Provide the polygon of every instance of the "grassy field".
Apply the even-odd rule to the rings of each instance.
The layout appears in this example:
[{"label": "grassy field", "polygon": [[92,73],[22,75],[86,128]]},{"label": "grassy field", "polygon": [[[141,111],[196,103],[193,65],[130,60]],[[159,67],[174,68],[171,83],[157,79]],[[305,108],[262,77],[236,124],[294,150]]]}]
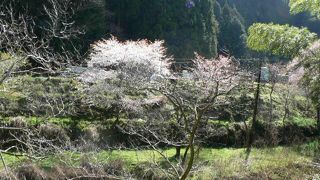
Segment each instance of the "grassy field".
[{"label": "grassy field", "polygon": [[[302,179],[315,177],[320,170],[315,168],[311,165],[318,151],[319,142],[310,143],[293,147],[286,147],[264,148],[259,149],[253,148],[248,161],[245,160],[246,154],[243,148],[238,149],[226,148],[217,149],[205,148],[200,151],[196,164],[199,167],[193,175],[192,179],[232,178],[234,177],[246,179],[252,177],[256,177],[276,179]],[[79,167],[83,162],[89,162],[93,164],[101,164],[111,162],[119,159],[123,161],[125,168],[129,171],[139,164],[148,163],[157,163],[165,161],[160,154],[151,150],[114,150],[112,151],[107,151],[84,153],[80,154],[67,152],[57,155],[53,155],[43,159],[34,161],[32,162],[45,170],[57,166]],[[9,167],[13,167],[18,164],[27,162],[26,158],[17,158],[12,156],[4,155],[4,159]],[[171,158],[175,153],[175,149],[167,149],[162,152]],[[3,169],[3,165],[0,163],[0,168]]]}]

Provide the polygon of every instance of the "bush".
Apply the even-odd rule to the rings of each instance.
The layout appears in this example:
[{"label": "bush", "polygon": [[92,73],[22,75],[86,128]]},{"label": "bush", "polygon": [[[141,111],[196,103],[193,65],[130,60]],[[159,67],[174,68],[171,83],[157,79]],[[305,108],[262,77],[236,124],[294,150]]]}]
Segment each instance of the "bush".
[{"label": "bush", "polygon": [[39,133],[39,138],[43,138],[46,140],[50,141],[56,146],[63,147],[68,145],[68,142],[70,142],[70,139],[68,135],[64,129],[56,125],[47,123],[49,124],[43,124],[38,127]]},{"label": "bush", "polygon": [[134,174],[138,179],[145,180],[155,179],[158,180],[165,180],[174,179],[174,178],[169,176],[166,172],[166,170],[160,169],[162,168],[158,167],[151,163],[143,163],[138,165],[132,170],[132,174]]},{"label": "bush", "polygon": [[[52,117],[53,116],[62,116],[73,115],[80,111],[80,104],[81,94],[78,90],[79,85],[73,79],[60,77],[41,77],[22,76],[10,79],[10,81],[6,82],[5,86],[11,91],[19,94],[16,105],[17,107],[12,107],[5,105],[4,103],[12,100],[5,97],[2,101],[7,110],[8,111],[3,114],[12,115],[10,112],[20,113],[18,115],[48,116]],[[10,111],[10,108],[14,109]]]},{"label": "bush", "polygon": [[31,164],[28,164],[21,166],[16,169],[15,172],[17,179],[35,180],[40,180],[45,179],[47,178],[45,172],[35,165]]},{"label": "bush", "polygon": [[124,161],[120,160],[113,160],[115,161],[111,161],[104,165],[103,166],[104,171],[105,173],[115,175],[120,176],[124,174],[124,163],[125,165]]}]

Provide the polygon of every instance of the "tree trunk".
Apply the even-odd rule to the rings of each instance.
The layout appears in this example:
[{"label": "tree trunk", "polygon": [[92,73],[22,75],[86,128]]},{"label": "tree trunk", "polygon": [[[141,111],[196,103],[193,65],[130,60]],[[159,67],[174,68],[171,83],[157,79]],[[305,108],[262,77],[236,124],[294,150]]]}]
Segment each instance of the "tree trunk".
[{"label": "tree trunk", "polygon": [[119,125],[120,121],[120,108],[117,107],[116,113],[115,117],[116,115],[116,118],[112,125],[113,129],[114,128],[118,125]]},{"label": "tree trunk", "polygon": [[181,154],[181,146],[177,146],[175,147],[176,151],[175,156],[173,156],[177,159],[179,159]]},{"label": "tree trunk", "polygon": [[200,124],[201,119],[202,115],[202,113],[198,113],[196,107],[195,109],[195,118],[196,116],[195,122],[192,129],[189,140],[189,144],[188,144],[190,151],[190,155],[189,160],[187,164],[187,166],[182,175],[179,179],[182,180],[188,179],[187,178],[192,168],[194,162],[195,156],[195,148],[194,141],[196,133]]},{"label": "tree trunk", "polygon": [[320,134],[320,105],[317,109],[317,129],[318,127],[317,131],[318,129],[318,134]]},{"label": "tree trunk", "polygon": [[289,87],[290,86],[286,85],[287,91],[285,97],[284,111],[284,115],[282,120],[283,124],[283,127],[285,127],[285,121],[289,115],[289,106],[288,108],[289,100],[290,92]]},{"label": "tree trunk", "polygon": [[191,137],[189,142],[190,150],[190,156],[189,161],[186,168],[184,172],[180,178],[180,180],[184,180],[187,179],[188,176],[192,168],[194,160],[195,155],[194,142],[193,143],[194,139],[194,137],[195,136],[191,135],[193,137]]},{"label": "tree trunk", "polygon": [[251,150],[251,147],[253,142],[253,138],[255,134],[255,131],[257,124],[258,106],[260,94],[261,74],[261,68],[262,64],[260,62],[259,67],[259,71],[257,81],[257,86],[255,96],[253,113],[252,122],[252,127],[248,130],[251,132],[247,133],[247,143],[246,141],[247,150],[246,148],[247,154],[247,159]]},{"label": "tree trunk", "polygon": [[[275,86],[274,88],[274,86],[276,85],[272,84],[271,86],[271,90],[269,95],[270,105],[270,115],[269,122],[270,124],[273,120],[273,94]],[[274,83],[273,81],[272,83]]]},{"label": "tree trunk", "polygon": [[0,80],[0,84],[4,84],[3,83],[11,74],[13,70],[16,63],[14,63],[16,62],[12,63],[10,67],[8,69],[2,76]]},{"label": "tree trunk", "polygon": [[183,168],[183,166],[184,166],[187,159],[187,155],[189,150],[189,146],[187,146],[183,156],[182,163],[181,162]]}]

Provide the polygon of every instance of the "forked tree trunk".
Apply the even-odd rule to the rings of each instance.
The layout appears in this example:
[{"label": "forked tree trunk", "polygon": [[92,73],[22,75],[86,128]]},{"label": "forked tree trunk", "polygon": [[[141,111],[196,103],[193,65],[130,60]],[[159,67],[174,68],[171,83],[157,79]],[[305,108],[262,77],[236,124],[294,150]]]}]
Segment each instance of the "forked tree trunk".
[{"label": "forked tree trunk", "polygon": [[185,170],[180,178],[180,180],[184,180],[187,179],[188,176],[192,168],[194,161],[195,156],[194,141],[194,135],[191,135],[189,142],[190,151],[190,155],[189,160],[187,166]]},{"label": "forked tree trunk", "polygon": [[182,163],[182,167],[184,167],[185,163],[186,162],[189,149],[189,146],[187,146],[184,153],[182,161],[181,165]]},{"label": "forked tree trunk", "polygon": [[192,168],[195,158],[195,146],[194,142],[197,131],[199,127],[202,116],[202,113],[199,113],[196,109],[195,111],[195,117],[196,117],[194,125],[193,125],[189,140],[188,144],[189,150],[190,148],[190,153],[189,160],[185,169],[183,173],[179,179],[182,180],[188,179],[187,178]]}]

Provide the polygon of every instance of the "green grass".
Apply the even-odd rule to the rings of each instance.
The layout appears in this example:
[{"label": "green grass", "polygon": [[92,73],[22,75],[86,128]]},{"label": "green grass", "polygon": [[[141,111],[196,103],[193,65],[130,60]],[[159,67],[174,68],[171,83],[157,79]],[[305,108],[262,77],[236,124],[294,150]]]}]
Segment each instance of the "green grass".
[{"label": "green grass", "polygon": [[[45,117],[36,117],[32,116],[30,117],[22,117],[22,118],[26,123],[27,124],[31,126],[35,126],[48,123],[54,124],[59,126],[60,127],[68,129],[75,128],[80,129],[78,130],[83,130],[89,127],[96,125],[101,125],[102,123],[101,121],[95,120],[75,119],[73,119],[69,117],[56,117],[58,118],[52,117],[49,118]],[[3,122],[9,122],[15,117],[7,117],[2,119]]]},{"label": "green grass", "polygon": [[[210,174],[210,177],[230,177],[234,176],[238,177],[273,169],[279,169],[289,167],[294,164],[307,164],[312,162],[315,152],[318,148],[319,142],[314,142],[303,145],[291,147],[285,147],[265,148],[259,149],[253,148],[248,161],[245,161],[246,154],[243,148],[236,149],[230,148],[225,148],[217,149],[207,148],[201,149],[196,163],[201,163],[206,162],[206,165],[200,170],[204,172],[200,175],[206,175]],[[45,169],[49,169],[57,165],[61,165],[71,167],[76,167],[80,165],[84,162],[87,162],[103,164],[112,161],[121,159],[124,163],[127,169],[131,169],[140,164],[147,162],[153,162],[155,163],[165,161],[160,154],[152,150],[113,150],[111,151],[107,151],[84,153],[83,154],[66,152],[58,155],[53,155],[41,160],[33,162]],[[23,161],[23,159],[19,159],[11,156],[5,155],[5,160],[8,166],[14,167]],[[169,157],[173,157],[175,153],[175,149],[171,148],[162,151]],[[195,178],[203,179],[203,176],[195,176]],[[0,164],[0,169],[4,167]]]},{"label": "green grass", "polygon": [[[98,159],[109,160],[114,160],[119,159],[119,158],[123,160],[127,166],[127,167],[131,167],[144,162],[158,162],[162,160],[163,160],[161,155],[157,152],[152,150],[141,150],[137,151],[131,150],[115,150],[113,151],[104,151],[100,153],[97,155]],[[165,149],[167,150],[162,150],[164,154],[168,157],[173,157],[175,153],[175,149]]]},{"label": "green grass", "polygon": [[218,125],[227,127],[231,124],[234,123],[229,120],[210,120],[209,119],[208,124]]},{"label": "green grass", "polygon": [[37,117],[27,117],[29,118],[25,118],[27,123],[30,125],[37,125],[42,124],[47,122],[63,126],[67,125],[72,123],[72,119],[70,118],[53,118]]},{"label": "green grass", "polygon": [[292,117],[289,121],[289,123],[291,123],[298,126],[299,127],[316,127],[317,125],[317,123],[315,119],[300,117]]},{"label": "green grass", "polygon": [[[109,151],[102,151],[98,153],[94,152],[84,153],[75,153],[65,152],[62,154],[50,156],[42,160],[35,162],[40,166],[46,169],[48,169],[57,165],[66,165],[71,167],[75,167],[80,165],[84,162],[89,162],[95,164],[105,164],[111,161],[119,160],[123,161],[126,168],[130,169],[141,163],[148,162],[159,162],[163,160],[161,155],[155,151],[151,150],[111,150]],[[171,157],[175,155],[175,149],[168,149],[162,151],[166,156]]]},{"label": "green grass", "polygon": [[[6,165],[6,166],[11,167],[17,166],[18,165],[22,162],[26,160],[26,157],[18,157],[10,155],[4,154],[2,154],[3,159]],[[0,170],[3,169],[4,169],[4,163],[3,165],[2,161],[0,161]]]},{"label": "green grass", "polygon": [[311,142],[300,145],[293,146],[292,149],[302,155],[310,157],[320,157],[320,141],[311,141]]},{"label": "green grass", "polygon": [[35,163],[39,166],[45,169],[50,169],[58,165],[61,165],[69,167],[77,167],[81,164],[83,157],[88,155],[82,155],[78,153],[64,152],[65,153],[60,153],[55,155],[51,155],[41,160],[33,162]]},{"label": "green grass", "polygon": [[[204,160],[208,161],[208,165],[207,165],[202,168],[194,175],[193,179],[212,179],[219,178],[235,177],[247,179],[250,175],[255,174],[267,174],[273,178],[278,179],[283,179],[283,173],[289,173],[293,169],[292,166],[299,165],[302,169],[297,169],[297,171],[302,170],[293,177],[304,177],[304,171],[308,171],[309,169],[302,168],[305,164],[308,164],[312,162],[312,156],[307,156],[302,154],[293,147],[278,147],[274,148],[253,149],[249,157],[248,161],[245,160],[246,154],[244,149],[206,149],[201,152],[200,157],[204,162]],[[281,169],[280,175],[276,172]]]},{"label": "green grass", "polygon": [[[246,152],[244,148],[223,148],[219,149],[207,148],[202,148],[195,163],[197,165],[202,164],[198,170],[193,174],[191,174],[191,179],[197,180],[216,179],[225,179],[234,177],[244,179],[261,177],[265,179],[269,178],[274,179],[303,179],[310,178],[320,170],[316,170],[307,165],[313,161],[314,155],[318,155],[320,143],[317,141],[305,144],[289,147],[261,148],[253,148],[248,160],[245,160]],[[82,163],[87,162],[94,164],[104,164],[118,160],[122,160],[126,169],[130,171],[134,169],[137,165],[148,163],[160,163],[165,161],[160,154],[152,150],[112,150],[108,151],[81,153],[75,153],[65,152],[61,154],[53,155],[41,160],[32,162],[45,170],[49,170],[54,167],[58,166],[65,167],[79,167]],[[12,156],[5,155],[4,158],[8,167],[14,167],[24,162],[26,158],[19,159]],[[176,149],[170,148],[161,151],[169,157],[173,157]],[[0,169],[3,169],[2,163]]]}]

